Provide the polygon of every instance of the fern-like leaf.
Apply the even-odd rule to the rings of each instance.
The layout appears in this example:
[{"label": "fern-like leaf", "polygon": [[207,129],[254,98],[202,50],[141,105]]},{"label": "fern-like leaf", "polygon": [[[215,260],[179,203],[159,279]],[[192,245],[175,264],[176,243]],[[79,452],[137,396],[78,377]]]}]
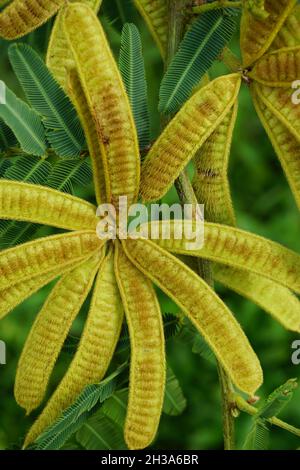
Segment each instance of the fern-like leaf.
[{"label": "fern-like leaf", "polygon": [[146,149],[150,143],[150,120],[147,99],[147,86],[140,34],[137,28],[134,24],[128,23],[124,25],[122,33],[121,46],[119,61],[119,67],[126,89],[128,95],[137,129],[139,144],[141,150]]},{"label": "fern-like leaf", "polygon": [[254,419],[249,432],[246,437],[243,449],[248,450],[267,450],[269,446],[269,427],[268,423],[264,420],[260,419]]},{"label": "fern-like leaf", "polygon": [[174,374],[173,370],[168,365],[167,372],[167,378],[166,382],[165,395],[163,407],[163,412],[168,415],[173,416],[178,416],[183,412],[186,407],[187,402],[184,396],[178,380]]},{"label": "fern-like leaf", "polygon": [[75,157],[79,155],[84,145],[84,134],[75,110],[70,100],[64,91],[56,81],[38,54],[29,46],[25,44],[14,44],[9,49],[9,57],[14,70],[32,107],[43,117],[43,123],[46,129],[47,138],[55,152],[62,157]]},{"label": "fern-like leaf", "polygon": [[278,415],[289,402],[290,401],[297,386],[297,379],[291,379],[271,393],[265,402],[261,407],[258,413],[258,417],[265,419],[271,418]]},{"label": "fern-like leaf", "polygon": [[123,428],[125,423],[127,408],[128,400],[128,396],[129,390],[126,388],[114,392],[110,398],[104,402],[101,408],[102,413],[109,418],[118,425]]},{"label": "fern-like leaf", "polygon": [[120,450],[127,449],[124,439],[122,429],[114,424],[116,423],[106,416],[100,410],[87,421],[86,421],[76,435],[77,441],[87,450]]},{"label": "fern-like leaf", "polygon": [[13,132],[19,142],[21,147],[24,152],[38,156],[42,156],[46,150],[45,132],[39,115],[24,102],[18,98],[15,94],[4,85],[5,87],[6,96],[5,103],[0,103],[0,117]]},{"label": "fern-like leaf", "polygon": [[207,13],[199,16],[185,36],[176,55],[171,63],[161,83],[159,108],[160,112],[167,113],[175,113],[180,107],[189,97],[193,89],[199,82],[211,66],[222,50],[230,40],[235,30],[236,23],[236,19],[231,9],[222,9],[205,12]]},{"label": "fern-like leaf", "polygon": [[68,438],[78,430],[78,426],[83,423],[83,421],[89,417],[90,413],[97,404],[103,402],[111,396],[120,382],[121,374],[127,369],[127,365],[125,363],[100,383],[88,386],[82,392],[74,403],[63,412],[62,416],[40,435],[35,442],[33,446],[35,449],[42,450],[53,450],[61,448]]},{"label": "fern-like leaf", "polygon": [[73,194],[74,192],[74,185],[78,185],[81,187],[85,186],[92,181],[92,172],[89,163],[86,159],[79,158],[77,159],[71,159],[59,160],[52,168],[52,170],[47,180],[46,185],[54,189]]},{"label": "fern-like leaf", "polygon": [[17,140],[15,136],[9,127],[0,119],[0,152],[5,150],[11,147],[13,147],[17,145]]},{"label": "fern-like leaf", "polygon": [[9,159],[5,158],[2,158],[0,162],[0,178],[2,178],[7,170],[11,165],[11,161]]}]

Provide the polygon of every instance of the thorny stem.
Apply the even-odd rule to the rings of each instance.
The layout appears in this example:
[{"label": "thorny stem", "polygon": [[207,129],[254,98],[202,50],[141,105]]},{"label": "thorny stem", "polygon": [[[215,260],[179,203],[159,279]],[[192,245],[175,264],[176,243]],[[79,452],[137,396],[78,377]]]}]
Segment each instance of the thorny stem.
[{"label": "thorny stem", "polygon": [[[190,0],[168,0],[169,24],[168,45],[166,65],[168,66],[177,51],[178,47],[183,36],[187,17],[185,15],[190,4]],[[234,449],[234,420],[233,411],[236,407],[233,400],[233,387],[227,374],[219,363],[218,368],[221,388],[223,409],[223,423],[224,449],[229,450]],[[185,169],[174,183],[179,196],[181,203],[197,204],[197,200],[187,173]],[[213,288],[213,281],[211,265],[208,261],[199,259],[198,264],[198,274]],[[171,116],[168,118],[167,123]]]},{"label": "thorny stem", "polygon": [[[252,416],[256,416],[255,415],[258,411],[255,407],[251,405],[246,401],[239,395],[235,395],[234,398],[234,402],[238,410],[242,411]],[[299,437],[300,437],[300,429],[293,426],[283,421],[276,417],[274,417],[267,419],[269,423],[281,428]]]}]

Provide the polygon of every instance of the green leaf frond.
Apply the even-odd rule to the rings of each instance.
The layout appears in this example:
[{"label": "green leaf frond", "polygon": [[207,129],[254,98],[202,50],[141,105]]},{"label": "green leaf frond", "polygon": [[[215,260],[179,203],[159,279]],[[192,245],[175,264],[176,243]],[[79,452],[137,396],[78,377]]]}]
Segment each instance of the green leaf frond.
[{"label": "green leaf frond", "polygon": [[9,127],[0,119],[0,152],[2,152],[8,149],[17,145],[17,140],[15,136]]},{"label": "green leaf frond", "polygon": [[46,131],[47,138],[54,151],[61,157],[75,157],[79,155],[84,145],[84,135],[76,111],[69,98],[64,91],[56,81],[38,54],[29,46],[25,44],[13,44],[9,49],[9,57],[13,68],[32,107],[41,115]]},{"label": "green leaf frond", "polygon": [[121,47],[119,59],[119,67],[126,89],[132,109],[135,122],[137,129],[139,144],[141,150],[149,148],[150,142],[150,120],[148,106],[147,86],[141,40],[139,32],[135,25],[127,23],[123,28],[121,42]]},{"label": "green leaf frond", "polygon": [[221,9],[207,12],[199,16],[185,36],[180,46],[163,79],[160,90],[160,94],[159,111],[168,114],[176,113],[180,107],[189,97],[193,89],[199,82],[220,54],[223,49],[231,39],[236,27],[236,18],[231,9]]},{"label": "green leaf frond", "polygon": [[46,143],[45,132],[39,114],[32,109],[23,101],[16,96],[9,88],[5,86],[5,94],[6,96],[5,103],[0,103],[0,117],[11,130],[14,134],[19,142],[21,147],[24,152],[37,156],[43,156],[46,150]]},{"label": "green leaf frond", "polygon": [[74,192],[74,186],[79,185],[77,186],[84,187],[92,181],[92,173],[90,165],[87,159],[78,158],[76,159],[66,159],[57,161],[55,165],[52,168],[52,170],[47,180],[46,185],[54,189],[73,194]]},{"label": "green leaf frond", "polygon": [[86,387],[73,404],[65,410],[61,417],[40,435],[32,447],[37,450],[51,450],[60,449],[68,439],[70,437],[77,431],[79,426],[86,420],[96,405],[103,402],[111,396],[122,379],[122,374],[127,369],[127,365],[124,364],[116,369],[117,370],[110,375],[98,384],[94,384]]}]

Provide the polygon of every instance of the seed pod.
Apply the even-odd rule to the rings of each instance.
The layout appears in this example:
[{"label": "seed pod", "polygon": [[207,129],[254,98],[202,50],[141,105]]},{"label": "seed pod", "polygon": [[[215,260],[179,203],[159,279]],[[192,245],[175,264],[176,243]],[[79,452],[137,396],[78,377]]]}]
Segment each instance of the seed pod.
[{"label": "seed pod", "polygon": [[27,414],[40,405],[45,395],[49,379],[64,342],[73,322],[77,315],[91,288],[100,263],[100,257],[98,253],[63,276],[54,287],[36,319],[23,349],[18,365],[15,386],[15,398],[19,405],[26,409]]},{"label": "seed pod", "polygon": [[92,162],[94,183],[96,198],[98,204],[105,203],[107,200],[106,191],[106,187],[103,164],[101,154],[101,148],[98,141],[97,131],[93,117],[90,112],[78,75],[75,69],[72,69],[69,74],[69,92],[78,114],[86,137],[88,148]]},{"label": "seed pod", "polygon": [[195,174],[193,184],[198,203],[204,204],[206,220],[217,222],[222,224],[235,225],[235,216],[232,203],[228,178],[228,167],[234,126],[236,121],[238,103],[236,102],[233,107],[227,114],[224,119],[205,143],[197,154],[195,160]]},{"label": "seed pod", "polygon": [[272,43],[288,16],[293,9],[297,0],[265,0],[265,10],[269,15],[267,19],[261,19],[256,17],[246,8],[244,7],[241,22],[241,40],[240,38],[243,60],[243,66],[247,68],[260,58],[268,49]]},{"label": "seed pod", "polygon": [[[185,233],[191,234],[191,229],[195,229],[193,223],[186,220],[183,233],[182,239],[174,239],[174,234],[178,229],[178,223],[182,225],[182,222],[151,222],[152,228],[158,228],[159,235],[159,239],[153,241],[164,249],[173,253],[204,258],[239,269],[257,274],[270,279],[300,294],[300,255],[276,243],[254,234],[232,227],[211,223],[204,223],[204,246],[200,249],[193,250],[186,244],[191,244],[191,240],[185,237]],[[142,236],[149,231],[149,224],[141,225],[140,232]],[[171,233],[166,240],[166,230],[169,235],[169,228]]]},{"label": "seed pod", "polygon": [[29,33],[43,24],[56,13],[63,4],[65,0],[13,0],[0,14],[0,36],[9,40],[21,37]]},{"label": "seed pod", "polygon": [[[46,64],[62,87],[67,91],[68,81],[68,73],[76,66],[74,60],[72,53],[68,44],[66,36],[63,27],[63,18],[65,11],[63,7],[59,12],[55,20],[54,26],[53,26],[46,56]],[[80,0],[84,3],[87,4],[96,12],[98,12],[102,4],[102,0]]]},{"label": "seed pod", "polygon": [[99,382],[105,374],[109,365],[119,337],[123,318],[123,310],[114,273],[113,256],[111,251],[103,262],[99,270],[88,316],[81,339],[79,346],[68,370],[57,389],[40,415],[27,434],[24,446],[26,447],[36,439],[38,435],[56,419],[59,417],[63,410],[69,406],[87,385]]},{"label": "seed pod", "polygon": [[271,46],[270,50],[275,50],[280,49],[286,47],[294,47],[300,45],[300,5],[297,5],[292,11],[287,18],[285,22],[275,38]]},{"label": "seed pod", "polygon": [[262,371],[258,360],[239,324],[223,302],[206,283],[189,268],[179,260],[148,240],[138,240],[128,239],[126,243],[127,255],[135,265],[174,301],[184,312],[203,336],[236,386],[246,393],[253,394],[262,383]]},{"label": "seed pod", "polygon": [[96,15],[88,6],[79,3],[69,4],[66,10],[64,25],[70,45],[72,49],[80,79],[91,113],[94,118],[98,135],[99,145],[101,149],[107,192],[107,201],[117,205],[120,196],[128,196],[128,205],[137,199],[139,183],[140,161],[137,134],[129,102],[120,73],[111,52],[101,25]]},{"label": "seed pod", "polygon": [[289,130],[267,107],[264,102],[262,102],[258,96],[254,92],[253,99],[256,109],[256,110],[265,129],[283,168],[299,209],[300,209],[300,161],[299,157],[300,153],[300,143]]},{"label": "seed pod", "polygon": [[193,95],[181,109],[169,124],[155,143],[145,159],[142,169],[140,194],[145,202],[149,202],[160,199],[170,188],[175,180],[183,169],[193,157],[197,151],[209,137],[223,120],[236,100],[241,81],[240,74],[232,74],[227,76],[220,77],[211,82]]},{"label": "seed pod", "polygon": [[300,106],[295,106],[292,100],[293,89],[275,88],[264,86],[260,84],[254,84],[253,87],[254,92],[269,110],[286,128],[296,139],[298,141],[300,141]]},{"label": "seed pod", "polygon": [[168,19],[167,0],[134,0],[135,5],[143,17],[160,51],[162,58],[165,59],[167,46],[168,24]]},{"label": "seed pod", "polygon": [[52,271],[46,274],[36,276],[26,280],[26,282],[22,281],[13,285],[0,291],[0,320],[3,318],[15,308],[33,294],[56,278],[60,275],[74,268],[76,264],[71,264],[64,269],[60,268]]},{"label": "seed pod", "polygon": [[128,259],[120,245],[116,252],[115,271],[124,307],[130,336],[131,350],[130,382],[128,407],[125,428],[125,438],[129,449],[142,449],[150,445],[155,437],[158,427],[163,406],[166,374],[163,322],[159,304],[152,284]]},{"label": "seed pod", "polygon": [[83,261],[87,256],[92,255],[94,251],[99,250],[103,244],[98,238],[95,232],[89,231],[80,231],[76,232],[50,236],[35,240],[0,252],[0,290],[10,287],[12,284],[16,284],[36,276],[46,274],[57,269],[64,269],[73,263]]},{"label": "seed pod", "polygon": [[270,280],[252,273],[246,273],[240,270],[225,266],[215,264],[213,269],[214,279],[221,283],[230,289],[249,299],[269,313],[280,323],[287,329],[296,332],[300,332],[300,303],[297,297],[288,289]]},{"label": "seed pod", "polygon": [[97,223],[96,210],[95,206],[81,199],[47,187],[15,181],[0,179],[0,219],[20,220],[48,225],[68,230],[95,230]]},{"label": "seed pod", "polygon": [[249,77],[265,85],[272,87],[280,87],[291,88],[292,83],[300,77],[300,46],[282,49],[263,56],[255,65],[249,75]]}]

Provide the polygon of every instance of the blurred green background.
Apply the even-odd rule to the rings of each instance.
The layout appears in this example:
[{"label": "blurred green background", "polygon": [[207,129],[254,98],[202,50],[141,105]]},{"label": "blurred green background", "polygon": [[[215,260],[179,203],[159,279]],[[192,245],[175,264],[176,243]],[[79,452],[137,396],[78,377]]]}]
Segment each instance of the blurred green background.
[{"label": "blurred green background", "polygon": [[[240,227],[280,242],[300,253],[300,217],[280,165],[253,108],[247,87],[243,85],[241,94],[238,121],[236,125],[230,165],[230,179],[238,223]],[[180,382],[187,400],[186,411],[177,418],[163,415],[157,439],[153,447],[157,449],[222,449],[222,432],[220,394],[216,369],[211,363],[191,352],[191,345],[173,339],[167,346],[168,360]],[[291,363],[291,343],[300,337],[286,331],[259,308],[253,304],[217,285],[218,293],[233,311],[245,330],[261,361],[265,376],[265,382],[259,394],[264,397],[289,378],[300,376],[300,367]],[[25,433],[35,416],[26,417],[22,409],[16,404],[13,394],[14,380],[18,358],[31,325],[49,290],[49,285],[20,306],[0,323],[0,339],[7,343],[7,364],[0,367],[0,449],[19,448]],[[160,118],[157,111],[158,91],[163,69],[158,52],[142,20],[129,1],[118,1],[104,0],[101,16],[116,57],[119,49],[119,34],[124,21],[134,22],[139,27],[142,37],[147,70],[153,139],[159,134]],[[271,449],[294,449],[300,446],[299,438],[273,427],[271,437]],[[21,92],[8,64],[6,42],[1,40],[0,79],[4,81],[21,96]],[[300,390],[297,390],[292,401],[282,414],[281,418],[300,428]],[[23,39],[44,54],[52,20],[36,32]],[[237,446],[241,445],[250,423],[249,417],[243,415],[236,421]],[[51,382],[50,391],[54,388],[67,365],[68,356],[62,355]],[[165,312],[178,310],[169,300],[162,296],[162,308]],[[93,200],[93,191],[90,187],[84,190],[80,189],[76,193]],[[83,322],[84,312],[74,324],[73,333],[79,333]],[[168,201],[176,197],[173,190],[168,196]],[[233,47],[238,50],[236,37]],[[223,67],[217,67],[219,74]]]}]

